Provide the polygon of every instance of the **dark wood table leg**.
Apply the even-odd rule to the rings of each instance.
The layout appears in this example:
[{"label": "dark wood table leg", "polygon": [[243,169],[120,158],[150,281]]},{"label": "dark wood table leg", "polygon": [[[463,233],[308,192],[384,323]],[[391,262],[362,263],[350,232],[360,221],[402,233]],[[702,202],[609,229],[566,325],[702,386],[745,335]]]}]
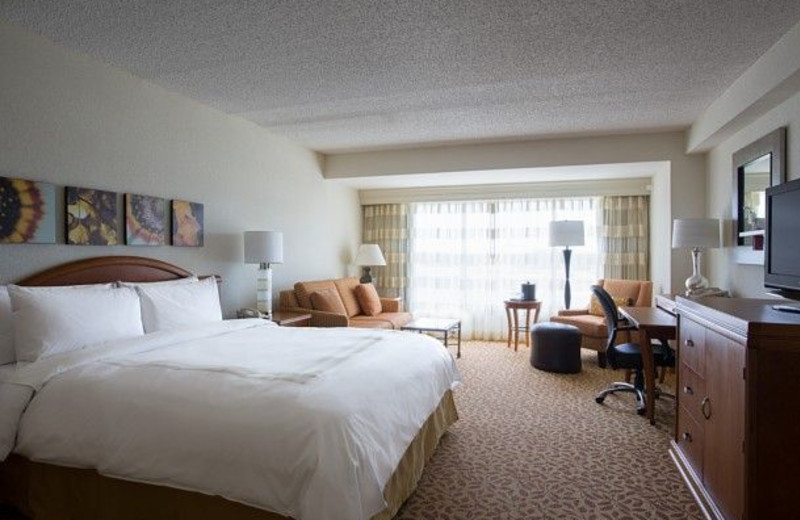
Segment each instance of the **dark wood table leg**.
[{"label": "dark wood table leg", "polygon": [[514,347],[515,353],[518,349],[519,339],[519,327],[518,320],[519,322],[518,310],[515,308],[513,313],[514,319]]},{"label": "dark wood table leg", "polygon": [[530,327],[531,323],[530,319],[531,315],[531,308],[526,308],[525,325],[525,338],[526,346],[530,349]]},{"label": "dark wood table leg", "polygon": [[654,361],[650,335],[646,327],[639,327],[641,353],[643,360],[643,367],[645,383],[645,393],[646,415],[652,426],[655,424],[654,414],[655,392],[655,376]]}]

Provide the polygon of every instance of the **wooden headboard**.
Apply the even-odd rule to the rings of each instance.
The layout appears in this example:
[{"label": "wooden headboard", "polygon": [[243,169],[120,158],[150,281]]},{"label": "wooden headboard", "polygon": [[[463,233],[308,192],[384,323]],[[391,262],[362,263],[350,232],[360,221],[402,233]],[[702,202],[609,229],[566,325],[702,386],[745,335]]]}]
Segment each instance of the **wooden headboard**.
[{"label": "wooden headboard", "polygon": [[25,286],[48,286],[77,285],[97,283],[109,283],[118,281],[135,282],[151,282],[172,280],[192,276],[191,272],[166,262],[150,258],[131,256],[104,256],[70,262],[46,270],[21,280],[18,284]]}]

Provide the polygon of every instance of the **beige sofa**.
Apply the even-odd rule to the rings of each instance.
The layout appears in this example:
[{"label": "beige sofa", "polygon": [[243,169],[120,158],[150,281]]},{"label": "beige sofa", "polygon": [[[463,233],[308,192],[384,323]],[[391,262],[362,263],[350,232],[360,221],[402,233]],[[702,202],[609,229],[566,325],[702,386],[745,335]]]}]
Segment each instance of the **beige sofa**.
[{"label": "beige sofa", "polygon": [[[294,290],[280,291],[279,307],[281,311],[307,313],[312,315],[311,326],[316,327],[349,327],[399,329],[411,321],[412,315],[402,310],[402,300],[398,298],[381,298],[382,312],[375,316],[364,315],[353,290],[360,283],[357,277],[349,277],[329,280],[299,282],[295,284]],[[310,295],[316,291],[320,291],[325,289],[334,289],[340,297],[347,314],[339,314],[316,310],[312,307]]]},{"label": "beige sofa", "polygon": [[[608,338],[608,331],[604,315],[590,314],[588,307],[584,309],[560,310],[557,316],[551,317],[551,321],[576,326],[582,334],[582,348],[597,350],[599,365],[605,367],[605,351]],[[611,279],[600,279],[596,284],[602,287],[614,298],[623,298],[627,300],[630,306],[647,307],[652,306],[652,281],[646,281]],[[621,334],[617,342],[638,341],[637,332],[632,332],[629,339],[628,334]]]}]

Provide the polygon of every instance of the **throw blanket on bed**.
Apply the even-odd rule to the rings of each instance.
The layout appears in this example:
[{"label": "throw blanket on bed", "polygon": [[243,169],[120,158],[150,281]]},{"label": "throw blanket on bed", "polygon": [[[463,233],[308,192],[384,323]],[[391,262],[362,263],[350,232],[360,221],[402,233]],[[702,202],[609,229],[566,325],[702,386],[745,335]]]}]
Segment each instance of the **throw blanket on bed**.
[{"label": "throw blanket on bed", "polygon": [[17,367],[0,386],[0,456],[4,457],[12,450],[35,461],[94,469],[107,476],[214,494],[301,520],[367,519],[386,507],[381,493],[409,444],[448,389],[455,388],[460,378],[452,358],[439,342],[426,336],[392,331],[337,329],[281,328],[263,320],[238,320],[205,325],[191,330],[163,331],[137,338],[94,346]]}]

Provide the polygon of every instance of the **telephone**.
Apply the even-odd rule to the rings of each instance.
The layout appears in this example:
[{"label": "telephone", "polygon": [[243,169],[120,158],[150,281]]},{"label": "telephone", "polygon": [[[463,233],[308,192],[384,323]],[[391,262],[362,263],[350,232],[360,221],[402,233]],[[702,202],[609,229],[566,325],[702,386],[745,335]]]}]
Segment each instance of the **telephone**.
[{"label": "telephone", "polygon": [[237,310],[237,319],[252,318],[267,318],[267,315],[253,308],[244,308]]}]

